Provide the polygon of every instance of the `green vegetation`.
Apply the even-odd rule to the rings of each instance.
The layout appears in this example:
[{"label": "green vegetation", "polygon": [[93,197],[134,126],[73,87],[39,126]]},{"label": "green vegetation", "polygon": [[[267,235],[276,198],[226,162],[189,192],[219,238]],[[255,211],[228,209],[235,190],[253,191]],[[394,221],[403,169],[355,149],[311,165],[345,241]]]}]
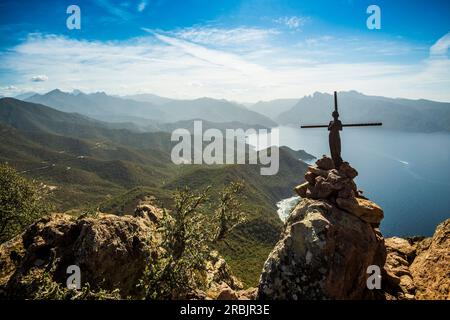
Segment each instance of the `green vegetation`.
[{"label": "green vegetation", "polygon": [[11,167],[5,164],[0,164],[0,243],[7,241],[24,230],[25,228],[48,212],[50,208],[46,200],[48,191],[44,185],[27,179],[22,177]]},{"label": "green vegetation", "polygon": [[27,275],[24,280],[24,286],[30,293],[24,293],[25,295],[33,300],[117,300],[121,298],[119,290],[108,291],[103,289],[93,290],[88,282],[83,285],[80,290],[69,289],[53,280],[50,274],[45,271],[34,270]]},{"label": "green vegetation", "polygon": [[[209,187],[198,193],[192,192],[186,187],[177,191],[174,196],[174,208],[170,214],[165,210],[159,229],[161,233],[161,254],[156,257],[151,257],[141,284],[144,288],[148,299],[174,299],[185,298],[190,293],[197,289],[204,289],[206,285],[207,262],[210,258],[212,245],[225,239],[231,229],[242,221],[242,214],[239,210],[238,194],[243,189],[243,184],[238,182],[232,182],[221,191],[217,206],[214,210],[208,204]],[[211,215],[211,211],[216,213]]]},{"label": "green vegetation", "polygon": [[175,204],[172,198],[173,191],[188,186],[194,192],[200,192],[210,186],[208,205],[213,205],[211,199],[220,199],[220,192],[232,181],[243,181],[245,187],[241,191],[240,211],[245,212],[245,221],[233,228],[233,223],[225,227],[230,229],[227,238],[212,245],[227,261],[236,275],[248,286],[255,285],[264,262],[278,238],[282,224],[276,214],[276,202],[292,194],[292,188],[299,182],[307,165],[300,161],[297,153],[285,147],[280,148],[280,168],[278,174],[273,176],[260,176],[260,165],[184,165],[176,166],[170,160],[171,143],[169,134],[164,132],[142,133],[120,129],[112,129],[99,122],[74,114],[63,113],[44,106],[11,99],[0,99],[0,162],[7,162],[27,178],[41,181],[53,189],[48,199],[57,211],[78,215],[92,208],[98,207],[100,211],[122,215],[133,213],[136,206],[144,197],[153,196],[161,207],[172,210]]}]

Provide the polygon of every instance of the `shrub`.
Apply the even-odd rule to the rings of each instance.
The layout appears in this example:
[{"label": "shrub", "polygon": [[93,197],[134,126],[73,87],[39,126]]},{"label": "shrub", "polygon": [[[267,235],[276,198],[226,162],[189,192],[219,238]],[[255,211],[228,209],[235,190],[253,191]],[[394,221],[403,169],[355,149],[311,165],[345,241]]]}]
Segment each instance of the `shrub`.
[{"label": "shrub", "polygon": [[5,242],[21,232],[27,227],[48,212],[51,209],[46,200],[48,192],[46,187],[41,183],[29,180],[19,175],[15,169],[5,164],[0,164],[0,243]]},{"label": "shrub", "polygon": [[240,211],[239,196],[244,184],[232,182],[219,193],[218,200],[215,210],[211,208],[211,204],[208,200],[209,187],[198,193],[191,192],[190,188],[178,189],[174,196],[174,208],[169,214],[166,210],[160,222],[159,231],[161,235],[161,241],[160,252],[157,257],[151,258],[147,266],[144,277],[140,284],[145,290],[147,299],[182,299],[197,289],[204,289],[206,282],[206,265],[211,253],[211,246],[217,241],[223,240],[231,229],[243,221],[243,215]]}]

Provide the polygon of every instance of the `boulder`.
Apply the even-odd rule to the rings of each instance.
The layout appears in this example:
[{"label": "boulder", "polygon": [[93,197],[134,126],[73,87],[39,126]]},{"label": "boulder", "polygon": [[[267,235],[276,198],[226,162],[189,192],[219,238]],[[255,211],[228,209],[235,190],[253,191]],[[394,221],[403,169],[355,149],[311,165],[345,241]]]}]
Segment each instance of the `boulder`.
[{"label": "boulder", "polygon": [[266,261],[260,278],[257,299],[285,299],[289,300],[318,299],[354,299],[373,298],[374,294],[366,286],[367,276],[367,267],[371,265],[384,266],[386,255],[383,238],[379,232],[368,223],[324,200],[303,199],[291,213],[286,222],[284,231],[280,239]]},{"label": "boulder", "polygon": [[323,155],[322,158],[318,159],[316,162],[317,167],[324,170],[330,170],[335,168],[334,165],[333,160],[325,155]]},{"label": "boulder", "polygon": [[397,299],[404,300],[419,299],[434,300],[439,299],[446,300],[450,300],[450,257],[448,253],[450,252],[450,218],[442,223],[437,227],[433,237],[428,238],[418,237],[409,238],[405,239],[397,237],[388,238],[385,241],[387,252],[387,259],[384,267],[383,282],[383,288],[388,299]]},{"label": "boulder", "polygon": [[358,174],[357,170],[350,166],[351,165],[347,162],[343,162],[340,166],[339,169],[339,173],[344,176],[350,179],[354,179]]},{"label": "boulder", "polygon": [[325,178],[328,176],[328,170],[324,170],[319,168],[316,166],[308,166],[308,167],[307,171],[315,175],[316,176],[321,176]]},{"label": "boulder", "polygon": [[378,224],[380,223],[384,216],[383,210],[375,203],[369,200],[361,198],[349,197],[351,198],[339,198],[339,196],[336,200],[337,205],[342,209],[347,211],[352,214],[369,223]]},{"label": "boulder", "polygon": [[307,171],[304,176],[305,177],[305,181],[306,181],[312,185],[316,184],[315,183],[315,180],[317,176],[317,175],[314,174],[314,173]]},{"label": "boulder", "polygon": [[143,202],[139,204],[138,204],[134,212],[134,216],[139,217],[147,217],[154,223],[159,223],[163,216],[163,211],[159,208],[152,204],[147,202]]},{"label": "boulder", "polygon": [[395,251],[400,254],[403,255],[404,259],[411,261],[411,259],[413,259],[415,255],[415,248],[408,240],[398,237],[393,237],[385,239],[385,244],[387,248],[388,252]]},{"label": "boulder", "polygon": [[[67,268],[71,265],[79,266],[81,273],[81,286],[89,286],[91,292],[102,292],[102,298],[107,296],[113,299],[129,297],[139,299],[144,297],[144,287],[138,286],[146,268],[153,259],[157,259],[161,252],[160,244],[161,235],[158,231],[158,224],[153,221],[149,212],[161,212],[160,208],[139,206],[136,210],[136,216],[121,216],[99,213],[94,216],[82,216],[78,218],[64,214],[54,214],[46,216],[30,226],[23,234],[0,246],[0,298],[33,299],[35,294],[43,289],[50,290],[57,287],[66,288]],[[235,278],[227,264],[217,251],[211,251],[205,262],[205,281],[206,289],[214,293],[212,298],[217,298],[219,293],[224,290],[220,298],[229,297],[226,293],[235,294],[237,298],[247,299],[241,282]],[[183,298],[206,299],[211,297],[203,287],[184,293]],[[100,298],[93,294],[92,299]]]},{"label": "boulder", "polygon": [[438,225],[434,234],[430,241],[427,240],[428,248],[422,248],[415,258],[410,266],[411,273],[416,287],[416,299],[435,299],[450,300],[450,219],[447,220]]},{"label": "boulder", "polygon": [[302,184],[295,187],[294,190],[299,196],[303,198],[307,196],[306,195],[309,184],[310,183],[306,182]]},{"label": "boulder", "polygon": [[[101,284],[102,289],[110,290],[119,289],[123,296],[134,295],[138,293],[136,286],[140,279],[146,266],[149,256],[155,254],[156,249],[152,247],[152,239],[155,229],[149,219],[129,216],[120,216],[101,214],[97,217],[86,216],[78,219],[66,214],[53,214],[41,219],[29,227],[22,235],[15,238],[21,248],[20,258],[11,273],[3,279],[7,282],[5,286],[6,295],[16,297],[28,297],[30,288],[23,285],[23,280],[30,275],[38,272],[50,274],[52,280],[65,286],[68,266],[75,265],[80,268],[82,284],[89,283],[94,290],[97,284]],[[1,246],[4,253],[0,256],[3,263],[9,248]]]},{"label": "boulder", "polygon": [[320,176],[316,177],[316,181],[315,185],[310,188],[312,189],[314,194],[313,198],[321,199],[325,199],[329,197],[333,192],[335,190],[333,184],[328,181],[324,178]]}]

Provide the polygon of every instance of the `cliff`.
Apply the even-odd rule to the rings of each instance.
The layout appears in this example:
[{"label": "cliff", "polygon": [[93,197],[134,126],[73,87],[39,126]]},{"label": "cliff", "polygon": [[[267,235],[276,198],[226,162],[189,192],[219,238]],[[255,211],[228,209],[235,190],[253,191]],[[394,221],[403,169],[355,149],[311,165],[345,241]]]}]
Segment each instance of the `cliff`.
[{"label": "cliff", "polygon": [[[144,298],[143,286],[140,285],[147,267],[161,255],[160,243],[161,237],[158,229],[163,210],[148,203],[138,206],[134,216],[121,216],[99,213],[95,215],[76,217],[65,214],[53,214],[41,219],[29,227],[25,232],[0,246],[0,298],[7,299],[63,298],[76,299],[123,299],[127,298],[138,299]],[[251,290],[242,290],[242,284],[232,274],[224,259],[216,252],[212,250],[204,267],[206,271],[206,288],[184,292],[184,298],[201,299],[222,299],[226,298],[243,299],[251,298],[255,293]],[[66,283],[68,276],[67,267],[74,264],[80,268],[82,289],[76,292],[66,290]]]},{"label": "cliff", "polygon": [[[304,183],[294,189],[303,198],[287,217],[280,239],[266,261],[260,278],[257,299],[309,300],[322,299],[449,299],[450,277],[450,219],[440,224],[432,238],[416,238],[410,239],[394,238],[384,239],[378,227],[385,213],[379,206],[365,197],[353,180],[357,175],[357,171],[344,161],[340,168],[335,168],[330,158],[324,156],[306,171]],[[373,286],[379,280],[378,288]]]},{"label": "cliff", "polygon": [[[263,267],[258,287],[244,290],[240,281],[235,277],[224,259],[215,250],[209,253],[201,269],[205,271],[204,286],[184,292],[177,298],[192,299],[278,299],[297,300],[330,299],[450,299],[450,218],[438,226],[433,237],[393,238],[384,239],[379,229],[379,225],[384,215],[383,210],[378,205],[366,198],[353,181],[358,172],[346,162],[338,169],[334,168],[331,159],[324,157],[308,168],[305,177],[306,182],[295,188],[302,199],[292,211],[286,221],[278,242],[273,249]],[[53,214],[41,219],[27,228],[24,233],[0,245],[0,299],[42,299],[51,298],[76,299],[142,299],[146,297],[142,283],[146,273],[162,255],[161,243],[162,239],[161,224],[164,215],[162,210],[153,204],[150,197],[143,203],[139,203],[133,215],[120,216],[101,213],[76,217],[65,214]],[[77,291],[66,290],[67,267],[71,265],[80,266],[82,289]],[[380,287],[367,286],[378,282]],[[378,267],[380,274],[372,276]]]}]

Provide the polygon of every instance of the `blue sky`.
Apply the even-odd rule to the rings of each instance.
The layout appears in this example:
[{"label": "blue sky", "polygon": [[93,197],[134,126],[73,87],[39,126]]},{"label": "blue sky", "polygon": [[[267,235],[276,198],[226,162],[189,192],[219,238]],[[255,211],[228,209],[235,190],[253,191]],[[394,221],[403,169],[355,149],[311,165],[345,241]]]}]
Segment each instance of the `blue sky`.
[{"label": "blue sky", "polygon": [[[19,1],[1,0],[0,8],[0,95],[12,95],[27,91],[45,92],[56,87],[64,90],[103,91],[114,94],[151,93],[180,98],[207,96],[243,101],[253,101],[279,98],[300,97],[315,91],[356,90],[371,94],[398,97],[422,98],[450,101],[450,66],[448,52],[450,41],[450,1],[370,1],[360,0],[308,1],[238,1],[234,0],[184,1],[165,0]],[[73,3],[81,8],[81,30],[69,30],[66,26],[66,8]],[[377,4],[381,10],[381,30],[369,30],[366,26],[367,6]]]}]

